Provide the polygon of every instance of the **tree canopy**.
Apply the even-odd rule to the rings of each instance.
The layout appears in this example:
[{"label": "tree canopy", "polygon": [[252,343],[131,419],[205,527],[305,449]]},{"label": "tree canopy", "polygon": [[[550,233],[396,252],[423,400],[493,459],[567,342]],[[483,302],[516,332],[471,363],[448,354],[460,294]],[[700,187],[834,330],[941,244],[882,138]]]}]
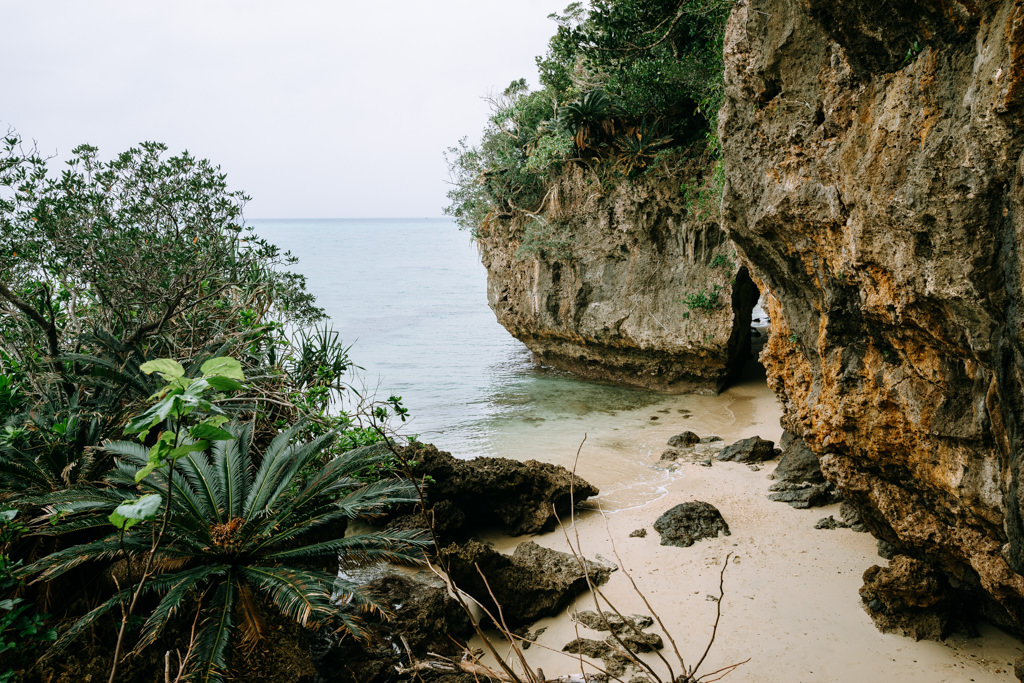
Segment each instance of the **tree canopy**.
[{"label": "tree canopy", "polygon": [[676,150],[702,146],[716,156],[715,122],[722,95],[722,46],[725,22],[733,0],[593,0],[588,7],[580,2],[571,3],[562,14],[550,15],[558,26],[546,54],[537,58],[542,88],[531,91],[524,80],[515,81],[499,96],[491,98],[492,111],[478,147],[462,142],[447,151],[453,186],[446,211],[462,226],[477,230],[494,214],[535,212],[552,178],[564,163],[573,162],[600,169],[615,177],[630,178],[656,167],[659,159]]}]

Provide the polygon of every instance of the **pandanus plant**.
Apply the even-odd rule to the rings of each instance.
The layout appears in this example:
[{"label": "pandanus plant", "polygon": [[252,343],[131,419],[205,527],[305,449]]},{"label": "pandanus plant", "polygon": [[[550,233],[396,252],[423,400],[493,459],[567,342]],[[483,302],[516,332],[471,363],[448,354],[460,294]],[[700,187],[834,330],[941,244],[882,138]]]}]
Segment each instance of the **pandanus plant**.
[{"label": "pandanus plant", "polygon": [[[254,602],[261,600],[304,627],[331,625],[359,638],[364,633],[359,613],[387,614],[387,608],[358,585],[322,567],[351,567],[377,562],[417,563],[428,541],[422,532],[385,530],[345,536],[341,525],[348,520],[377,516],[392,505],[418,501],[413,484],[396,478],[367,483],[358,476],[387,457],[377,450],[354,450],[320,463],[335,437],[332,432],[307,443],[297,442],[301,424],[280,433],[261,454],[255,451],[250,428],[206,419],[173,443],[176,455],[155,466],[154,453],[160,448],[126,440],[105,445],[118,458],[107,489],[77,492],[71,499],[50,505],[51,514],[64,519],[55,530],[97,527],[107,511],[116,527],[101,538],[52,553],[27,567],[23,573],[34,581],[51,581],[83,565],[109,566],[124,559],[129,569],[145,565],[148,569],[61,634],[50,653],[60,651],[112,609],[134,605],[139,595],[157,596],[137,635],[136,651],[155,642],[176,612],[188,610],[198,624],[185,667],[193,681],[222,681],[228,671],[232,643],[239,631],[248,637],[259,636],[262,624]],[[194,380],[174,377],[187,399],[189,387],[216,377]],[[224,430],[227,438],[220,438],[213,430]]]}]

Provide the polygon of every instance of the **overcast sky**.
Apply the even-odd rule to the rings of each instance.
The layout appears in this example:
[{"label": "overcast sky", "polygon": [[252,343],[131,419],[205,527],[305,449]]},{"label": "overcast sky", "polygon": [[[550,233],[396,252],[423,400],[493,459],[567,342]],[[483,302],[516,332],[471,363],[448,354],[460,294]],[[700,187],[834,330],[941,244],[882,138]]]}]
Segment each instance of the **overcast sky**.
[{"label": "overcast sky", "polygon": [[448,176],[442,153],[464,135],[477,139],[489,112],[481,96],[500,91],[520,76],[537,85],[534,57],[543,53],[556,25],[546,16],[563,8],[570,0],[193,0],[0,0],[3,23],[0,57],[5,65],[0,122],[39,144],[40,151],[66,156],[74,146],[88,141],[107,159],[143,140],[163,141],[176,153],[184,149],[221,165],[232,187],[252,195],[247,217],[424,217],[442,215]]}]

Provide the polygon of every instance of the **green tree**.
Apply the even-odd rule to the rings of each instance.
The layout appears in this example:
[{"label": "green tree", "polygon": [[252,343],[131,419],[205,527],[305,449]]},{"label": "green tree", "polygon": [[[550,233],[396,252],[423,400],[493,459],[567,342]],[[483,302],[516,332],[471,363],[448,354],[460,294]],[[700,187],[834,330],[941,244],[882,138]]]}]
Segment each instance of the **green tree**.
[{"label": "green tree", "polygon": [[244,227],[242,211],[248,196],[228,188],[225,174],[217,166],[186,153],[167,157],[165,145],[148,141],[107,162],[99,158],[96,147],[78,146],[61,174],[51,172],[48,160],[25,148],[19,135],[10,133],[0,147],[0,363],[14,364],[32,375],[35,394],[47,393],[46,378],[55,379],[68,397],[80,388],[72,379],[78,369],[60,359],[70,354],[93,353],[97,336],[106,338],[124,353],[144,351],[150,357],[192,358],[199,350],[270,321],[305,323],[323,316],[305,289],[304,277],[280,268],[295,261]]}]

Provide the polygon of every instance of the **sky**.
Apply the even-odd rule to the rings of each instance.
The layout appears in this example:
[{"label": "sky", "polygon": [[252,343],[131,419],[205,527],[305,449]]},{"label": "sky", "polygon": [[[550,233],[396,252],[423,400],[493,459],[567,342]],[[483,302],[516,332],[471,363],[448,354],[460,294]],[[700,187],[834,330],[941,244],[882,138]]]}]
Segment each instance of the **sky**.
[{"label": "sky", "polygon": [[449,185],[443,152],[464,136],[477,141],[490,111],[483,97],[500,91],[520,77],[537,86],[534,57],[543,53],[556,25],[547,15],[563,10],[570,0],[272,0],[0,0],[4,29],[0,47],[5,89],[0,101],[0,132],[9,126],[44,152],[65,159],[74,147],[85,142],[97,146],[107,159],[144,140],[164,141],[173,154],[184,150],[222,166],[230,186],[254,197],[245,210],[247,218],[441,217]]}]

